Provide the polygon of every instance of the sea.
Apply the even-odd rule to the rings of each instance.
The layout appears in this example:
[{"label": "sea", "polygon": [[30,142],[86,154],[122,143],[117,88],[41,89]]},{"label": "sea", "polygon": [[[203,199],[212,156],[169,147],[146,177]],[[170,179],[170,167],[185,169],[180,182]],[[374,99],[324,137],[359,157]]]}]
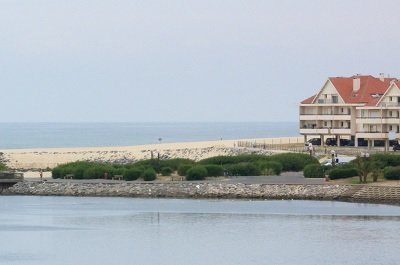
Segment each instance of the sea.
[{"label": "sea", "polygon": [[166,199],[63,197],[0,196],[0,264],[15,265],[69,265],[73,264],[120,265],[129,264],[152,265],[260,265],[264,264],[283,265],[340,265],[347,264],[356,265],[399,265],[400,207],[385,205],[319,201],[266,201]]},{"label": "sea", "polygon": [[198,141],[259,138],[276,137],[290,137],[299,135],[298,122],[292,122],[183,122],[177,123],[167,122],[161,123],[150,122],[146,123],[0,123],[0,149],[41,148],[74,147],[129,146],[147,144]]}]

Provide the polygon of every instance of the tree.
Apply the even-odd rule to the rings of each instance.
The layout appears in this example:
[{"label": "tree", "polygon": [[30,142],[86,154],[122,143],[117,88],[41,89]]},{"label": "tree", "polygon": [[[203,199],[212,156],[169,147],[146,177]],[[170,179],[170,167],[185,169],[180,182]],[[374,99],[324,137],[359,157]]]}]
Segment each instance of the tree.
[{"label": "tree", "polygon": [[383,166],[383,163],[379,161],[376,161],[372,159],[367,155],[363,155],[365,156],[358,156],[356,160],[356,166],[359,172],[359,179],[360,183],[365,183],[367,182],[367,178],[370,173],[372,173],[373,181],[376,182]]}]

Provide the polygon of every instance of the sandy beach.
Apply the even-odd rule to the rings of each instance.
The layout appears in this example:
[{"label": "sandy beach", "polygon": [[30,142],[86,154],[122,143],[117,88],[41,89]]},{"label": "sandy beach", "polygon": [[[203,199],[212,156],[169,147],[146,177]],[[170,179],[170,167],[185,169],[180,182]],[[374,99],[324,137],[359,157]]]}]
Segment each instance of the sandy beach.
[{"label": "sandy beach", "polygon": [[52,168],[60,164],[77,161],[91,161],[121,163],[128,163],[146,159],[150,159],[152,154],[155,158],[159,155],[161,159],[174,158],[187,158],[197,160],[219,155],[232,155],[253,152],[269,154],[276,151],[256,149],[250,147],[238,147],[239,142],[255,143],[276,144],[302,143],[303,137],[287,137],[283,138],[268,138],[212,141],[192,142],[167,143],[131,146],[111,147],[91,147],[69,148],[48,148],[26,149],[14,149],[0,150],[0,160],[10,168],[26,171]]}]

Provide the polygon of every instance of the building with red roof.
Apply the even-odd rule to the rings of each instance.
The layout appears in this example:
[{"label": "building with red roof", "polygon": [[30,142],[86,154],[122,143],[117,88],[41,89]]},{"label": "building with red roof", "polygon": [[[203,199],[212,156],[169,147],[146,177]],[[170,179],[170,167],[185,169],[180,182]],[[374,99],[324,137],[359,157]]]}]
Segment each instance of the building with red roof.
[{"label": "building with red roof", "polygon": [[322,144],[326,143],[327,138],[329,143],[339,145],[343,144],[366,145],[370,147],[383,144],[387,150],[389,146],[389,140],[394,140],[400,138],[400,81],[396,78],[385,77],[382,73],[377,77],[369,75],[356,75],[349,77],[331,77],[327,79],[318,93],[304,100],[300,104],[300,133],[306,138],[320,136]]}]

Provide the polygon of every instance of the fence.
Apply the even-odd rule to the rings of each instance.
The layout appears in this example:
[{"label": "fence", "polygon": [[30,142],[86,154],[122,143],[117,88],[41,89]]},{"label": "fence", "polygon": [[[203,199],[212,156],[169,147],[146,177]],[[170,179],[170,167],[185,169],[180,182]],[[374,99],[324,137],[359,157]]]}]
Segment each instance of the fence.
[{"label": "fence", "polygon": [[[304,144],[303,137],[289,137],[287,138],[272,138],[257,140],[249,140],[237,141],[236,144],[237,147],[249,148],[269,150],[274,151],[286,151],[291,152],[304,153],[309,152],[308,147]],[[331,149],[336,151],[334,152],[344,155],[348,155],[355,156],[362,155],[362,153],[367,153],[372,154],[377,153],[381,153],[385,152],[384,147],[372,147],[368,149],[367,147],[353,147],[345,146],[341,147],[333,146],[321,146],[313,145],[313,150],[315,154],[319,155],[326,154],[330,154]]]}]

